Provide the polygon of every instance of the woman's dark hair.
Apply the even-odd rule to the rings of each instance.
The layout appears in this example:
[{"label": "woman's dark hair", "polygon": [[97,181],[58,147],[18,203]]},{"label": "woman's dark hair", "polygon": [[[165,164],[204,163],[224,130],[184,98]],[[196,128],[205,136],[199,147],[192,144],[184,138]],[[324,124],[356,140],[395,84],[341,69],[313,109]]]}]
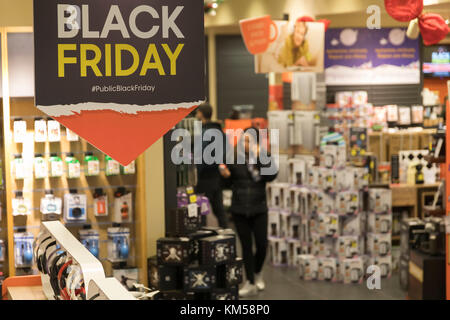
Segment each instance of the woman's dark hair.
[{"label": "woman's dark hair", "polygon": [[207,103],[205,103],[201,105],[197,108],[197,111],[201,112],[203,116],[204,116],[206,120],[211,120],[212,116],[212,112],[213,112],[211,105]]}]

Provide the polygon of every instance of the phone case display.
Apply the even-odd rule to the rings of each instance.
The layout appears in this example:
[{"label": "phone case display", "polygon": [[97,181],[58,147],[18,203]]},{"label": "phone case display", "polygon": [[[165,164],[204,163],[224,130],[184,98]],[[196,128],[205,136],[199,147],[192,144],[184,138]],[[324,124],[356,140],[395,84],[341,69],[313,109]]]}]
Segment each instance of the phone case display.
[{"label": "phone case display", "polygon": [[157,257],[159,265],[184,265],[188,264],[192,261],[191,250],[191,244],[188,238],[184,237],[182,238],[161,238],[157,240]]},{"label": "phone case display", "polygon": [[46,159],[44,158],[42,154],[35,154],[34,161],[34,174],[36,179],[43,179],[48,177],[48,167]]},{"label": "phone case display", "polygon": [[367,132],[367,128],[350,128],[350,136],[349,140],[350,150],[350,155],[353,157],[364,156],[367,152],[367,141],[368,137]]},{"label": "phone case display", "polygon": [[89,229],[81,229],[83,230],[79,230],[79,234],[80,242],[97,258],[99,258],[99,233],[97,230]]},{"label": "phone case display", "polygon": [[34,123],[34,136],[35,142],[46,142],[47,140],[47,123],[44,119],[40,118],[37,118]]},{"label": "phone case display", "polygon": [[93,203],[94,209],[94,215],[98,217],[103,217],[108,216],[108,210],[109,212],[108,205],[108,198],[106,194],[104,193],[102,189],[96,189],[93,197],[94,197]]},{"label": "phone case display", "polygon": [[47,124],[48,132],[48,141],[51,142],[57,142],[61,141],[61,130],[59,122],[58,122],[54,120],[48,120]]},{"label": "phone case display", "polygon": [[195,265],[189,266],[184,268],[184,291],[199,292],[211,291],[215,287],[216,281],[216,269],[212,266],[202,266]]},{"label": "phone case display", "polygon": [[126,193],[126,191],[120,188],[115,194],[114,205],[114,212],[113,221],[117,223],[123,223],[132,221],[133,209],[133,196],[131,192]]},{"label": "phone case display", "polygon": [[67,140],[72,142],[79,141],[79,136],[75,133],[69,129],[67,127],[66,130],[66,138]]},{"label": "phone case display", "polygon": [[21,216],[30,215],[32,209],[31,200],[27,198],[24,198],[22,192],[17,192],[16,197],[12,199],[12,209],[13,216]]},{"label": "phone case display", "polygon": [[43,220],[47,221],[52,220],[59,220],[60,217],[62,213],[62,199],[58,197],[55,197],[52,192],[48,191],[45,196],[46,197],[41,198],[40,205],[40,209],[41,213],[43,216]]},{"label": "phone case display", "polygon": [[82,222],[86,221],[87,217],[87,196],[84,194],[79,194],[72,190],[73,193],[69,193],[64,195],[64,220],[67,222]]},{"label": "phone case display", "polygon": [[106,155],[105,158],[105,171],[107,176],[119,175],[120,173],[120,165],[117,161]]},{"label": "phone case display", "polygon": [[210,237],[206,238],[200,240],[200,263],[206,265],[212,265],[223,264],[228,263],[235,260],[236,256],[236,250],[235,237],[219,235],[219,236]]},{"label": "phone case display", "polygon": [[14,233],[14,246],[15,268],[30,268],[33,264],[33,249],[34,235],[29,232],[25,232],[21,233]]},{"label": "phone case display", "polygon": [[27,133],[27,126],[26,121],[20,119],[16,119],[18,120],[15,120],[13,125],[14,135],[14,142],[17,143],[22,143],[25,141]]},{"label": "phone case display", "polygon": [[121,166],[122,170],[122,174],[126,174],[124,175],[131,174],[135,174],[136,172],[136,168],[135,161],[132,161],[131,163],[126,166]]},{"label": "phone case display", "polygon": [[62,177],[64,173],[64,163],[62,159],[55,153],[50,154],[49,163],[49,176],[52,177]]},{"label": "phone case display", "polygon": [[85,176],[98,176],[100,173],[100,163],[98,158],[94,156],[92,152],[86,152],[84,160],[85,162]]},{"label": "phone case display", "polygon": [[67,165],[67,177],[70,179],[75,179],[80,178],[81,174],[81,166],[79,160],[75,157],[73,153],[67,153],[65,161]]},{"label": "phone case display", "polygon": [[114,263],[117,262],[124,262],[128,260],[129,254],[130,232],[129,228],[114,227],[112,228],[108,228],[108,260]]},{"label": "phone case display", "polygon": [[5,260],[5,256],[6,252],[5,245],[4,241],[0,239],[0,262],[4,262]]},{"label": "phone case display", "polygon": [[12,171],[12,176],[17,180],[22,180],[26,178],[27,176],[26,172],[26,168],[24,160],[22,157],[22,155],[15,155],[15,157],[13,161],[12,162],[12,167],[11,165]]}]

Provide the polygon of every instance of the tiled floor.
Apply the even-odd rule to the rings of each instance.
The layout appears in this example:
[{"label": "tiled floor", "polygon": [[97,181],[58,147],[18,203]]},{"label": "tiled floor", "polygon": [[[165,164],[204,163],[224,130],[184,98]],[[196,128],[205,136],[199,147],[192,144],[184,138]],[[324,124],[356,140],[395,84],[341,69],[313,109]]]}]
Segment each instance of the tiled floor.
[{"label": "tiled floor", "polygon": [[303,281],[298,278],[297,270],[292,268],[284,268],[267,265],[264,270],[264,276],[266,284],[266,290],[247,300],[394,300],[405,299],[406,294],[400,287],[397,274],[390,278],[382,281],[380,290],[369,290],[365,283],[357,285],[351,285],[339,283],[332,283],[321,281]]}]

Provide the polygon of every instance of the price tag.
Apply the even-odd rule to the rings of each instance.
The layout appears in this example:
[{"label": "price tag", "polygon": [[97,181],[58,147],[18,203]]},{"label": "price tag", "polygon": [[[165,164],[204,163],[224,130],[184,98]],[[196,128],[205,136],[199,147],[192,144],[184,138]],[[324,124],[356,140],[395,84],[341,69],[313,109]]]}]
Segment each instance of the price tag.
[{"label": "price tag", "polygon": [[197,217],[198,215],[198,207],[196,203],[193,203],[188,205],[188,217],[190,218]]}]

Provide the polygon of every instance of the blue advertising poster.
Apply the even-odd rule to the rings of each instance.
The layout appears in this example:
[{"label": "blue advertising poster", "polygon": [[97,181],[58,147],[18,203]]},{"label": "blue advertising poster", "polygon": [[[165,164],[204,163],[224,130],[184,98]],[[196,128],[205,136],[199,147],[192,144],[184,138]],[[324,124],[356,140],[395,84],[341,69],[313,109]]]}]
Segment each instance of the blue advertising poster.
[{"label": "blue advertising poster", "polygon": [[413,40],[406,37],[406,28],[385,28],[377,30],[372,30],[361,28],[330,29],[326,32],[325,67],[326,85],[359,85],[414,84],[420,83],[420,62],[419,43],[418,39]]}]

